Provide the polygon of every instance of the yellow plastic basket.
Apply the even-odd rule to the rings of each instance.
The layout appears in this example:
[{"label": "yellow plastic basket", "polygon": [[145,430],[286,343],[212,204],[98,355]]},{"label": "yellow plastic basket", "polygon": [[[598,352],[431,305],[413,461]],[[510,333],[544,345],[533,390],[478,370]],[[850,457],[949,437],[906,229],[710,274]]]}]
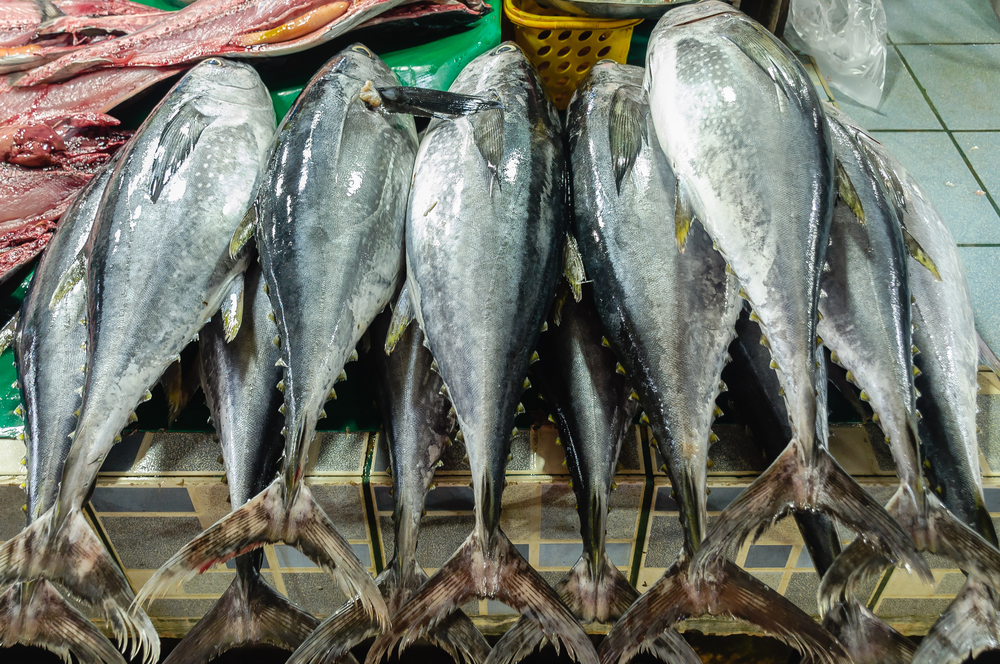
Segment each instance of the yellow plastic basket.
[{"label": "yellow plastic basket", "polygon": [[628,54],[633,29],[642,19],[613,20],[564,15],[555,10],[539,6],[534,0],[504,0],[504,12],[515,28],[515,40],[538,69],[550,98],[559,110],[565,110],[576,87],[594,64],[603,59],[624,63]]}]

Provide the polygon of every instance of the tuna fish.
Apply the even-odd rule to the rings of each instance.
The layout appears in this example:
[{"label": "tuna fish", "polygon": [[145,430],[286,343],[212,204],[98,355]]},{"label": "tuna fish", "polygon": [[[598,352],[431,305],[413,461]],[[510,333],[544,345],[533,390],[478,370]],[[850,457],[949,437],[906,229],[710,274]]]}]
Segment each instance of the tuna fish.
[{"label": "tuna fish", "polygon": [[504,107],[451,123],[431,123],[424,137],[417,157],[407,219],[407,278],[410,307],[403,303],[395,310],[401,327],[412,310],[436,361],[444,384],[442,389],[454,405],[469,457],[475,501],[475,529],[458,550],[393,617],[392,628],[376,641],[367,657],[372,664],[398,643],[405,647],[424,635],[454,610],[474,597],[497,598],[540,625],[548,641],[565,645],[570,655],[590,664],[597,664],[594,649],[582,628],[538,573],[524,560],[500,528],[501,500],[513,426],[527,370],[554,291],[565,234],[563,199],[565,169],[559,116],[545,94],[539,76],[518,46],[508,42],[473,59],[450,87],[453,92],[494,97]]},{"label": "tuna fish", "polygon": [[[394,343],[394,351],[388,356],[384,343],[390,330],[391,312],[386,311],[375,320],[370,329],[371,347],[361,358],[364,368],[374,377],[376,399],[387,438],[394,492],[394,554],[376,581],[390,611],[395,612],[413,595],[427,578],[416,557],[417,541],[427,493],[433,488],[434,473],[446,448],[450,445],[456,417],[450,403],[440,392],[442,380],[432,368],[433,358],[425,346],[423,335],[416,326],[409,326]],[[317,629],[288,662],[292,664],[338,660],[364,639],[379,635],[378,625],[366,616],[358,602],[348,602]],[[429,641],[445,650],[457,663],[480,664],[489,655],[489,645],[465,614],[457,609],[426,636]],[[408,292],[404,290],[401,296],[407,303]]]},{"label": "tuna fish", "polygon": [[[618,370],[614,353],[602,345],[603,331],[588,288],[582,291],[582,301],[560,296],[546,334],[541,335],[538,347],[540,361],[532,365],[529,375],[556,413],[554,419],[566,449],[566,463],[571,475],[571,486],[576,496],[584,553],[568,574],[556,584],[555,591],[581,622],[614,623],[640,596],[607,555],[605,548],[607,524],[618,457],[625,439],[634,432],[632,424],[637,405],[628,381]],[[497,642],[492,660],[500,662],[516,662],[544,645],[543,632],[531,621],[523,617]],[[648,647],[662,662],[697,664],[702,660],[676,631],[668,630]],[[601,62],[594,76],[583,84],[586,90],[608,65]],[[635,74],[641,82],[641,69]]]},{"label": "tuna fish", "polygon": [[253,68],[212,58],[193,68],[161,102],[123,153],[104,194],[99,213],[87,244],[64,275],[52,302],[56,304],[80,281],[86,278],[88,341],[81,412],[54,506],[18,536],[0,547],[0,583],[23,582],[39,578],[54,580],[88,602],[101,605],[119,634],[133,634],[150,662],[158,658],[158,637],[142,611],[126,612],[134,596],[123,574],[87,523],[82,510],[101,464],[125,425],[134,419],[134,407],[148,397],[148,389],[219,307],[237,276],[245,269],[246,257],[230,258],[226,247],[251,197],[273,129],[274,117],[269,95]]},{"label": "tuna fish", "polygon": [[595,66],[590,79],[570,103],[569,130],[574,190],[575,228],[587,277],[593,283],[595,304],[610,347],[616,354],[644,406],[643,421],[651,425],[665,460],[680,508],[685,543],[678,562],[627,610],[601,645],[600,656],[604,664],[628,660],[683,617],[702,614],[731,615],[750,622],[806,651],[834,661],[845,656],[837,642],[786,599],[728,562],[703,581],[688,576],[688,563],[704,537],[707,519],[706,469],[712,422],[718,414],[715,399],[723,387],[720,376],[739,309],[736,280],[699,223],[687,227],[679,244],[671,211],[675,209],[676,181],[644,105],[636,69],[605,63]]},{"label": "tuna fish", "polygon": [[[737,411],[741,420],[747,422],[766,459],[773,460],[782,452],[791,436],[785,405],[779,393],[778,377],[769,367],[770,355],[758,325],[749,320],[749,313],[744,309],[736,325],[737,337],[729,347],[733,360],[723,372],[723,378],[730,387],[729,401]],[[911,641],[883,622],[864,606],[855,602],[845,601],[837,604],[827,612],[824,626],[845,646],[855,664],[909,663],[917,647]],[[796,513],[795,519],[813,564],[821,578],[841,552],[841,542],[835,524],[824,514]],[[828,362],[826,366],[832,369],[840,368]]]},{"label": "tuna fish", "polygon": [[769,341],[774,369],[778,372],[788,408],[793,437],[785,452],[718,518],[693,559],[693,570],[700,576],[712,562],[733,554],[748,536],[793,511],[821,511],[866,534],[887,557],[930,578],[930,571],[904,530],[838,465],[825,447],[825,406],[817,398],[821,386],[816,376],[819,285],[830,228],[835,193],[833,153],[820,100],[800,63],[784,46],[758,24],[726,4],[712,1],[679,7],[667,13],[652,33],[647,57],[646,88],[659,142],[672,164],[678,180],[676,200],[678,237],[682,238],[691,218],[699,219],[738,279]]},{"label": "tuna fish", "polygon": [[[1000,587],[1000,552],[949,512],[926,484],[922,475],[914,382],[917,373],[911,358],[916,349],[911,336],[910,295],[906,249],[919,257],[927,257],[917,240],[902,226],[877,172],[867,161],[861,135],[838,109],[828,108],[828,118],[837,158],[841,197],[837,202],[827,259],[830,270],[823,273],[818,332],[834,358],[851,372],[849,377],[863,389],[862,398],[870,403],[892,451],[901,486],[886,506],[890,514],[909,531],[919,549],[943,554],[996,588]],[[885,561],[860,539],[832,566],[819,590],[824,614],[838,597],[850,592],[867,578],[880,573]],[[937,272],[932,260],[918,269]]]},{"label": "tuna fish", "polygon": [[385,602],[369,575],[305,484],[303,474],[318,421],[325,416],[325,401],[336,397],[333,384],[345,378],[344,364],[357,358],[355,345],[395,292],[402,277],[405,203],[417,144],[415,126],[411,116],[391,114],[365,100],[376,100],[377,89],[398,85],[394,73],[364,46],[356,43],[339,53],[318,72],[282,121],[257,196],[231,242],[234,255],[255,234],[278,332],[273,342],[281,347],[277,364],[285,370],[278,387],[284,393],[284,460],[279,476],[251,501],[223,519],[175,554],[144,587],[140,597],[151,597],[175,582],[248,550],[279,541],[294,546],[335,577],[345,595],[359,598],[366,614],[384,625],[388,618]]},{"label": "tuna fish", "polygon": [[[859,134],[867,156],[900,209],[903,227],[934,264],[940,280],[914,256],[909,259],[908,282],[912,296],[913,342],[920,352],[912,358],[921,375],[916,376],[917,406],[922,416],[918,424],[926,473],[931,486],[949,510],[995,546],[998,539],[983,497],[976,424],[978,355],[972,305],[967,281],[956,243],[933,203],[917,182],[885,148],[865,133]],[[956,664],[980,652],[1000,648],[1000,619],[997,608],[1000,596],[988,586],[971,576],[949,608],[944,612],[921,643],[913,661],[922,664]]]},{"label": "tuna fish", "polygon": [[[87,328],[79,323],[86,316],[87,298],[84,284],[78,285],[54,307],[49,306],[61,282],[62,275],[70,267],[89,237],[103,192],[111,176],[110,165],[93,179],[61,219],[58,229],[36,270],[18,316],[8,328],[12,333],[23,405],[16,411],[25,418],[27,517],[28,525],[52,507],[56,499],[64,462],[69,452],[82,398],[78,391],[85,385],[85,374],[65,370],[86,363]],[[0,598],[0,645],[9,646],[18,643],[46,648],[67,659],[71,654],[85,664],[102,662],[124,664],[124,659],[90,621],[64,600],[57,589],[46,579],[14,585]]]},{"label": "tuna fish", "polygon": [[[231,503],[236,509],[264,490],[279,468],[283,444],[279,433],[285,419],[279,412],[283,397],[276,387],[282,369],[276,366],[281,351],[271,342],[277,333],[259,267],[254,265],[245,273],[243,291],[237,290],[199,334],[202,386],[222,448]],[[319,624],[316,619],[275,592],[259,574],[264,552],[259,549],[236,558],[236,578],[215,605],[170,653],[163,664],[202,664],[232,648],[265,642],[294,651]],[[238,332],[230,342],[238,318],[241,322]]]}]

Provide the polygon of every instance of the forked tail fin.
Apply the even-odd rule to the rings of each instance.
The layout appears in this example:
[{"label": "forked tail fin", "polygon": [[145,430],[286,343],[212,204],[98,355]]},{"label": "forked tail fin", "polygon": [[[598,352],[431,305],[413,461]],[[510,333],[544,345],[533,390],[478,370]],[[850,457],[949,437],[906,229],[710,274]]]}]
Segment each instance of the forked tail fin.
[{"label": "forked tail fin", "polygon": [[713,567],[708,575],[697,580],[688,576],[686,560],[680,560],[673,565],[653,586],[634,603],[615,625],[601,644],[599,652],[601,664],[626,663],[640,651],[647,650],[649,641],[657,638],[670,626],[685,618],[707,614],[732,617],[749,623],[796,649],[802,656],[802,663],[847,664],[851,662],[850,657],[838,641],[789,600],[727,560]]},{"label": "forked tail fin", "polygon": [[102,542],[95,534],[79,510],[71,510],[58,526],[54,523],[53,510],[49,510],[12,539],[0,546],[0,587],[13,583],[25,583],[40,579],[56,582],[77,598],[100,609],[121,648],[131,639],[130,659],[142,649],[145,662],[156,662],[159,657],[159,638],[148,617],[141,611],[130,613],[129,608],[134,596],[128,581]]},{"label": "forked tail fin", "polygon": [[825,616],[823,627],[839,640],[849,653],[855,664],[910,664],[917,647],[914,643],[878,618],[863,605],[853,602],[840,602]]},{"label": "forked tail fin", "polygon": [[[357,644],[380,632],[379,626],[366,615],[357,601],[346,603],[319,626],[290,658],[286,664],[336,664]],[[483,664],[489,653],[489,645],[485,638],[462,611],[457,610],[445,618],[424,638],[444,650],[459,664]],[[402,580],[398,578],[396,565],[391,565],[376,578],[376,583],[390,606],[414,593],[426,577],[425,573],[417,567],[415,573]]]},{"label": "forked tail fin", "polygon": [[[935,496],[925,489],[919,506],[909,489],[901,486],[887,504],[887,510],[910,533],[920,549],[944,556],[955,562],[956,566],[975,576],[995,590],[1000,589],[1000,552],[983,538],[952,514]],[[858,538],[838,558],[822,580],[819,590],[819,603],[825,615],[838,602],[852,597],[857,590],[880,573],[888,564],[884,556],[873,547],[871,542]]]},{"label": "forked tail fin", "polygon": [[0,598],[0,647],[8,647],[18,644],[43,648],[57,654],[65,663],[70,664],[72,655],[81,664],[126,664],[123,657],[93,623],[68,603],[47,580],[32,582],[33,587],[17,584],[10,587]]},{"label": "forked tail fin", "polygon": [[723,557],[734,558],[741,544],[752,534],[759,536],[772,524],[793,511],[811,511],[824,513],[862,534],[886,560],[918,573],[923,580],[930,582],[932,577],[929,566],[917,551],[909,535],[836,461],[824,447],[815,448],[811,460],[807,458],[794,438],[771,466],[722,512],[693,557],[690,571],[695,575],[704,575],[712,562]]},{"label": "forked tail fin", "polygon": [[392,627],[376,640],[366,657],[366,664],[375,664],[397,648],[400,652],[418,639],[428,637],[428,633],[457,608],[474,597],[488,597],[500,600],[540,626],[545,639],[557,649],[565,647],[568,655],[582,664],[597,664],[596,652],[584,630],[543,579],[523,558],[505,535],[497,530],[486,560],[476,532],[472,533],[456,552],[393,617]]},{"label": "forked tail fin", "polygon": [[319,621],[277,593],[255,571],[243,577],[239,575],[211,609],[181,641],[162,664],[204,664],[230,649],[246,645],[265,643],[291,650],[296,649],[318,625]]},{"label": "forked tail fin", "polygon": [[[585,554],[555,586],[556,592],[573,614],[584,623],[596,621],[606,623],[613,622],[626,612],[639,595],[606,555],[602,557],[604,564],[599,573],[595,573],[590,558]],[[538,624],[523,617],[498,641],[487,664],[512,664],[523,659],[536,650],[544,647],[548,643]],[[701,659],[676,631],[668,629],[663,635],[647,646],[647,650],[664,662],[672,664],[700,664]]]},{"label": "forked tail fin", "polygon": [[141,589],[134,602],[134,608],[163,594],[181,582],[218,564],[267,544],[282,542],[294,546],[335,578],[344,594],[350,597],[358,597],[366,613],[385,626],[388,622],[387,609],[381,595],[367,571],[361,566],[350,545],[336,529],[304,483],[300,483],[291,503],[285,504],[283,480],[279,477],[257,496],[210,527],[206,531],[183,547],[158,570]]},{"label": "forked tail fin", "polygon": [[987,650],[1000,649],[1000,617],[997,612],[998,595],[987,586],[973,578],[969,578],[952,603],[938,619],[929,632],[922,640],[913,658],[913,664],[960,664]]}]

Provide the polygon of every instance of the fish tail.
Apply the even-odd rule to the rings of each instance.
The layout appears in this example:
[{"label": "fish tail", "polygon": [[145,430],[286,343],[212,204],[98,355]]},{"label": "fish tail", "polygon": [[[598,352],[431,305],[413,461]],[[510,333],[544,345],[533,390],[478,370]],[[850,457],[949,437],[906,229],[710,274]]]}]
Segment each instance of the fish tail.
[{"label": "fish tail", "polygon": [[946,557],[955,562],[958,567],[1000,592],[1000,551],[946,508],[936,496],[925,490],[924,499],[927,506],[926,525],[926,547],[929,551]]},{"label": "fish tail", "polygon": [[638,653],[649,648],[648,643],[657,638],[671,625],[688,616],[709,613],[719,616],[727,616],[748,622],[789,645],[802,654],[802,662],[829,664],[845,664],[851,661],[843,646],[831,635],[789,600],[727,560],[712,568],[708,576],[698,581],[687,575],[687,560],[680,559],[645,593],[629,608],[604,639],[599,650],[601,664],[626,663]]},{"label": "fish tail", "polygon": [[[565,647],[567,655],[584,664],[597,664],[596,652],[584,630],[543,579],[523,558],[507,537],[499,530],[492,535],[489,550],[485,551],[477,533],[473,532],[456,552],[394,616],[392,627],[374,643],[367,656],[366,664],[375,664],[396,649],[401,651],[418,639],[424,637],[458,607],[475,597],[484,596],[500,600],[540,626],[543,637],[556,648]],[[486,660],[487,664],[510,661],[495,648]]]},{"label": "fish tail", "polygon": [[917,647],[914,643],[877,617],[863,605],[855,602],[840,602],[825,616],[823,627],[829,631],[843,644],[856,664],[910,664]]},{"label": "fish tail", "polygon": [[58,524],[55,519],[54,510],[50,510],[37,519],[17,536],[0,546],[0,586],[12,583],[25,583],[43,578],[57,583],[77,598],[100,609],[121,648],[131,639],[129,657],[133,658],[141,649],[145,662],[156,662],[159,657],[159,638],[148,617],[141,611],[130,613],[128,609],[134,596],[129,582],[103,543],[92,530],[81,512],[75,509],[68,512]]},{"label": "fish tail", "polygon": [[300,483],[286,504],[284,480],[280,477],[257,496],[213,525],[174,554],[149,580],[140,590],[134,602],[135,611],[142,604],[164,594],[183,581],[220,563],[268,544],[282,542],[294,546],[330,574],[347,597],[357,597],[367,614],[384,626],[388,624],[388,612],[382,596],[371,577],[358,560],[350,545],[336,529],[304,483]]},{"label": "fish tail", "polygon": [[125,659],[91,621],[65,601],[56,588],[47,581],[41,580],[26,585],[14,584],[0,598],[0,647],[9,647],[18,644],[43,648],[56,654],[63,661],[70,664],[72,655],[81,664],[125,664]]},{"label": "fish tail", "polygon": [[238,575],[212,608],[181,641],[162,664],[202,664],[215,658],[227,650],[244,645],[265,643],[292,650],[296,649],[318,625],[318,620],[279,594],[264,582],[257,571],[253,569],[250,573]]},{"label": "fish tail", "polygon": [[998,597],[988,586],[970,577],[952,603],[938,619],[929,632],[921,641],[912,660],[914,664],[960,664],[970,660],[986,650],[1000,649],[1000,618],[997,614]]},{"label": "fish tail", "polygon": [[793,439],[782,453],[761,476],[722,512],[695,554],[692,563],[692,574],[705,575],[709,565],[725,557],[734,557],[739,547],[751,533],[758,537],[773,523],[793,511],[814,511],[823,513],[862,533],[881,555],[891,562],[917,572],[923,580],[930,582],[932,577],[928,564],[917,551],[909,535],[836,461],[824,447],[815,447],[807,457],[798,440]]}]

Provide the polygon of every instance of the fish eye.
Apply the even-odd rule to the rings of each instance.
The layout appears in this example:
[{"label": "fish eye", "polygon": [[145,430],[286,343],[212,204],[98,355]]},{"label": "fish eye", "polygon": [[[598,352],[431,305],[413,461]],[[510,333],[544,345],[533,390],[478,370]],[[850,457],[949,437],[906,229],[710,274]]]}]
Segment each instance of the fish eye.
[{"label": "fish eye", "polygon": [[513,44],[503,44],[496,49],[494,53],[499,54],[516,51],[519,48]]},{"label": "fish eye", "polygon": [[360,44],[353,45],[350,49],[356,52],[362,53],[366,55],[371,58],[374,58],[374,54],[366,47]]}]

